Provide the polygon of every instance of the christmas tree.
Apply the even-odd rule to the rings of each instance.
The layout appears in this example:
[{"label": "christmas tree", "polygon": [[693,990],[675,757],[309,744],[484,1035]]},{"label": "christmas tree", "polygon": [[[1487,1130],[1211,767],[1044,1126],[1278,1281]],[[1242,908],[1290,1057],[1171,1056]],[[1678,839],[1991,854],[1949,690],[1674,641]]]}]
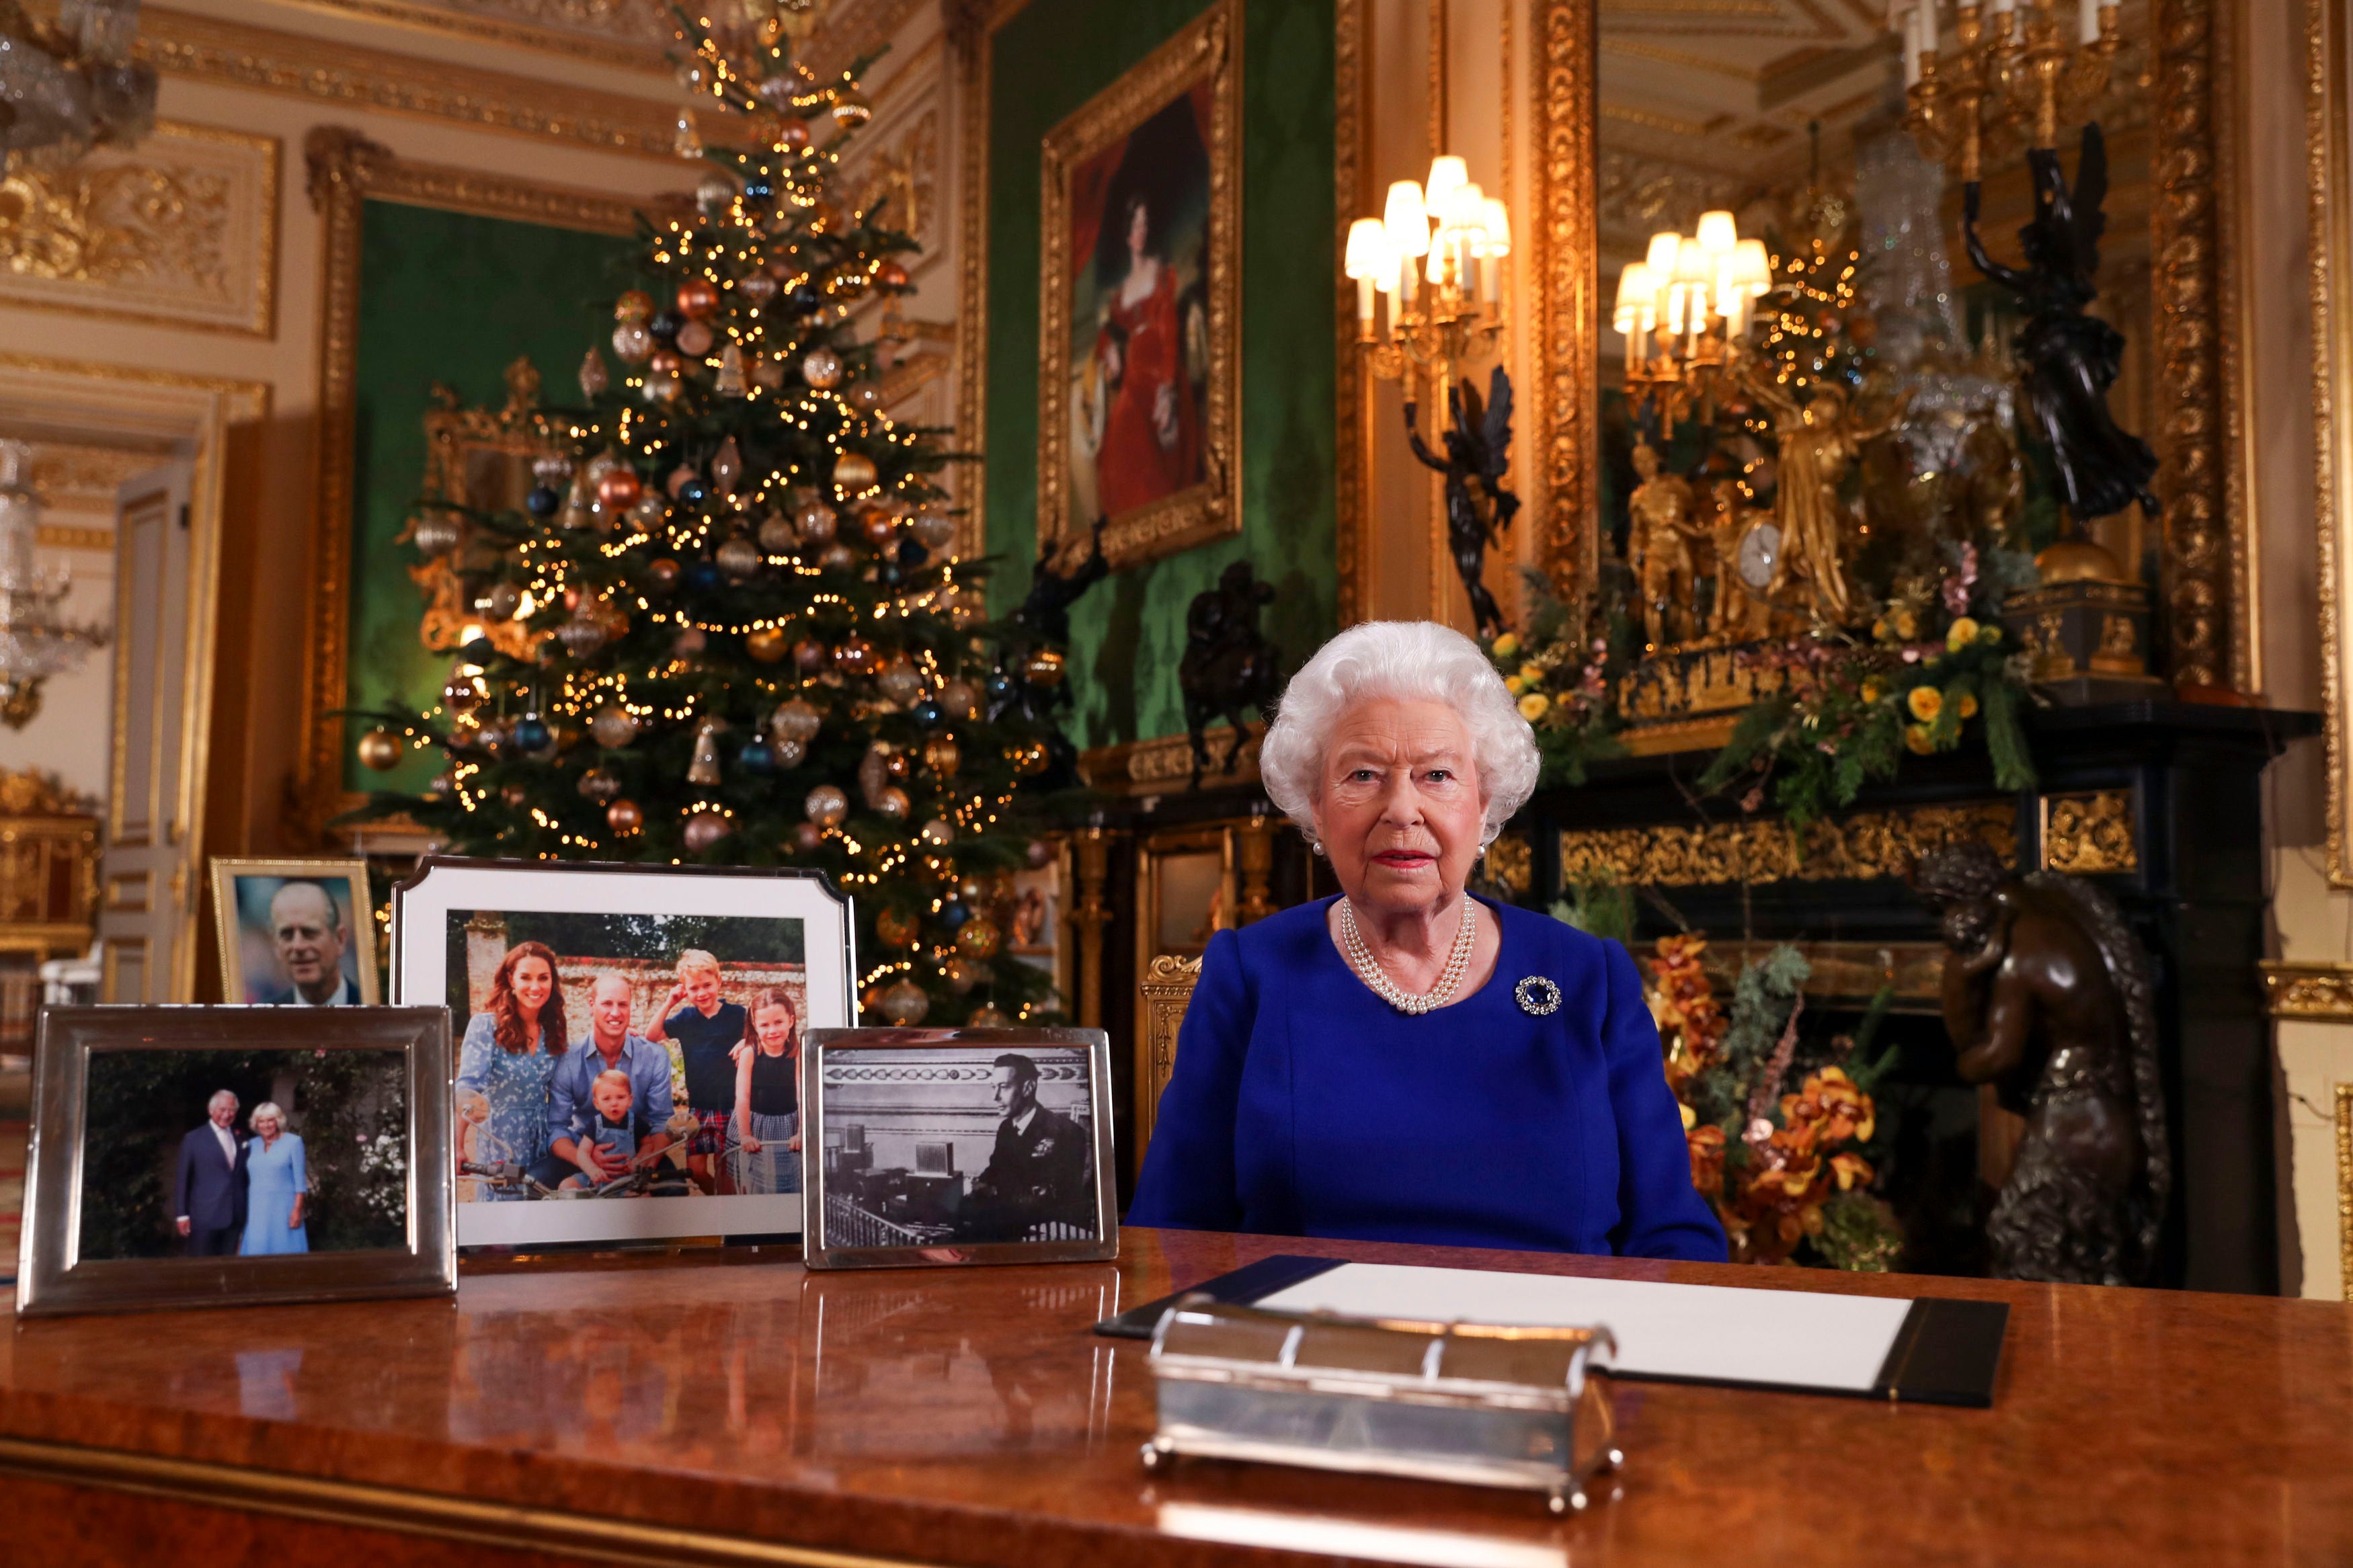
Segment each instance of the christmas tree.
[{"label": "christmas tree", "polygon": [[1017,792],[1049,768],[1050,732],[1026,695],[1060,674],[1059,656],[1025,634],[1011,671],[1003,643],[980,621],[975,565],[956,560],[938,433],[898,425],[883,412],[875,340],[860,342],[853,312],[909,288],[901,257],[915,248],[883,205],[853,211],[828,196],[845,148],[869,114],[852,72],[821,82],[792,62],[787,12],[757,26],[720,29],[682,17],[681,78],[731,112],[738,146],[709,149],[693,213],[645,223],[636,279],[613,305],[617,375],[593,346],[580,369],[584,405],[547,416],[551,442],[522,512],[427,509],[413,531],[421,549],[451,555],[487,630],[465,645],[432,711],[367,714],[362,760],[389,768],[410,745],[440,750],[448,768],[423,796],[377,793],[361,816],[407,815],[454,854],[507,858],[802,866],[825,871],[858,901],[863,1006],[893,1022],[1001,1022],[1036,1015],[1043,976],[997,955],[1013,872],[1047,856],[1018,822]]}]

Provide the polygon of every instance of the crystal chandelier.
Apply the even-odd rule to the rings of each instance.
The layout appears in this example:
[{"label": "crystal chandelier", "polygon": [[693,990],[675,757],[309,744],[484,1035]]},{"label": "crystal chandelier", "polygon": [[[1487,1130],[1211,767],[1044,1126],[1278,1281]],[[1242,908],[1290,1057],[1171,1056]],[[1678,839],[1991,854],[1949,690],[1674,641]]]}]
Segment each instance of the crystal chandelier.
[{"label": "crystal chandelier", "polygon": [[54,25],[33,19],[17,0],[0,0],[0,148],[9,173],[25,167],[53,168],[69,165],[95,146],[129,144],[153,129],[156,88],[155,70],[131,58],[138,27],[139,0],[61,0]]},{"label": "crystal chandelier", "polygon": [[0,723],[20,730],[38,712],[45,678],[78,668],[91,648],[104,645],[105,634],[101,628],[69,626],[59,617],[58,609],[70,586],[69,573],[46,574],[36,562],[39,507],[30,490],[30,448],[23,442],[0,440]]},{"label": "crystal chandelier", "polygon": [[1773,279],[1764,242],[1738,237],[1734,213],[1718,209],[1702,214],[1694,236],[1666,229],[1652,236],[1644,259],[1627,264],[1621,272],[1613,308],[1612,325],[1626,340],[1625,389],[1636,409],[1654,401],[1669,428],[1694,401],[1712,405],[1725,370],[1740,354],[1754,302],[1768,292]]}]

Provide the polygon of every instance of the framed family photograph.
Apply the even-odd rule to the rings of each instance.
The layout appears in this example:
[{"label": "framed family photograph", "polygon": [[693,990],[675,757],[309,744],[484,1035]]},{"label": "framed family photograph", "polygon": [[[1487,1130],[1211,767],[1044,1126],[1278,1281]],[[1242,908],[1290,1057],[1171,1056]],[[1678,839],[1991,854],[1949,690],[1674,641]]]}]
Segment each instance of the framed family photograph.
[{"label": "framed family photograph", "polygon": [[211,866],[225,1002],[272,1005],[375,1005],[381,999],[376,965],[375,928],[364,859],[272,859],[214,858]]},{"label": "framed family photograph", "polygon": [[1234,0],[1222,0],[1050,132],[1044,141],[1041,176],[1039,522],[1042,552],[1089,551],[1095,521],[1103,519],[1103,549],[1115,569],[1155,559],[1239,531],[1240,163],[1239,153],[1240,9]]},{"label": "framed family photograph", "polygon": [[440,1007],[365,1008],[326,1016],[239,1006],[51,1007],[42,1010],[35,1044],[32,1130],[21,1237],[17,1310],[23,1315],[449,1293],[456,1289],[448,1083],[451,1058],[448,1013]]},{"label": "framed family photograph", "polygon": [[854,1023],[855,945],[849,903],[822,874],[805,870],[495,861],[428,857],[394,893],[394,995],[400,1002],[447,1005],[458,1036],[452,1168],[459,1245],[520,1247],[798,1234],[802,1227],[800,1056],[807,1031]]},{"label": "framed family photograph", "polygon": [[1100,1029],[1005,1028],[820,1030],[809,1035],[803,1075],[804,1183],[811,1202],[802,1250],[810,1268],[1104,1260],[1118,1256],[1107,1034]]}]

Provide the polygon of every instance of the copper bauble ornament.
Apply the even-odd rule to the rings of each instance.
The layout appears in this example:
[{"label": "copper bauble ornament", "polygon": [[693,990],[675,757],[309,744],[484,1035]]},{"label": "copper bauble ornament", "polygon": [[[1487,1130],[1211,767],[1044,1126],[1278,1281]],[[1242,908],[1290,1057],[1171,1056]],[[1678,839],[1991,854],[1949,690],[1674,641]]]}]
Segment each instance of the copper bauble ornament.
[{"label": "copper bauble ornament", "polygon": [[707,646],[707,634],[699,626],[691,625],[682,625],[672,640],[672,655],[681,659],[691,659],[702,653]]},{"label": "copper bauble ornament", "polygon": [[484,699],[484,692],[470,677],[454,676],[445,686],[442,695],[443,706],[455,715],[469,715]]},{"label": "copper bauble ornament", "polygon": [[1027,743],[1008,747],[1005,752],[1006,758],[1020,774],[1031,775],[1043,772],[1050,763],[1050,756],[1043,742],[1032,741]]},{"label": "copper bauble ornament", "polygon": [[674,341],[681,354],[690,363],[698,361],[707,355],[716,341],[714,331],[708,323],[699,321],[690,321],[681,324]]},{"label": "copper bauble ornament", "polygon": [[945,976],[952,990],[959,995],[965,994],[990,976],[987,966],[956,953],[950,956],[944,966]]},{"label": "copper bauble ornament", "polygon": [[853,632],[833,649],[832,658],[835,668],[844,673],[852,675],[867,673],[874,667],[877,656],[873,644]]},{"label": "copper bauble ornament", "polygon": [[978,716],[978,693],[971,684],[960,679],[953,679],[943,684],[937,698],[943,709],[952,718],[970,720]]},{"label": "copper bauble ornament", "polygon": [[871,380],[858,382],[848,394],[853,406],[862,413],[871,415],[880,411],[884,402],[882,389],[879,384]]},{"label": "copper bauble ornament", "polygon": [[720,295],[716,286],[704,279],[693,278],[681,282],[676,294],[676,305],[680,314],[691,320],[699,320],[709,316],[719,308]]},{"label": "copper bauble ornament", "polygon": [[512,783],[501,786],[500,793],[501,801],[511,808],[521,809],[530,798],[529,790],[523,784]]},{"label": "copper bauble ornament", "polygon": [[618,703],[608,703],[598,710],[590,721],[589,729],[592,737],[599,746],[609,750],[624,748],[636,739],[639,731],[639,720]]},{"label": "copper bauble ornament", "polygon": [[649,358],[647,364],[649,384],[653,379],[674,379],[683,373],[685,362],[680,353],[668,349],[657,349]]},{"label": "copper bauble ornament", "polygon": [[615,301],[614,313],[617,321],[627,323],[642,323],[649,320],[655,309],[651,297],[645,291],[634,289],[626,291]]},{"label": "copper bauble ornament", "polygon": [[934,817],[925,823],[920,830],[920,836],[924,842],[935,847],[944,847],[951,844],[955,837],[955,829],[952,824],[944,818]]},{"label": "copper bauble ornament", "polygon": [[830,658],[829,651],[824,643],[814,637],[804,637],[794,643],[793,655],[796,665],[804,674],[815,674],[826,668]]},{"label": "copper bauble ornament", "polygon": [[849,810],[849,800],[843,791],[832,784],[823,784],[810,791],[805,800],[805,812],[809,821],[824,828],[834,828],[846,819]]},{"label": "copper bauble ornament", "polygon": [[364,765],[375,771],[387,771],[396,765],[403,755],[404,744],[400,736],[385,729],[379,728],[369,731],[360,736],[355,748],[358,758]]},{"label": "copper bauble ornament", "polygon": [[495,622],[512,619],[521,605],[522,590],[512,582],[501,581],[492,584],[478,602],[478,607]]},{"label": "copper bauble ornament", "polygon": [[904,946],[913,942],[919,938],[921,929],[919,918],[912,911],[895,906],[885,908],[876,917],[876,930],[878,937],[885,945]]},{"label": "copper bauble ornament", "polygon": [[790,522],[780,513],[772,513],[760,523],[757,532],[757,542],[762,549],[771,555],[786,555],[791,552],[797,542],[797,536]]},{"label": "copper bauble ornament", "polygon": [[878,552],[892,548],[898,540],[899,521],[892,512],[883,507],[869,507],[860,513],[860,531],[869,547]]},{"label": "copper bauble ornament", "polygon": [[819,391],[830,390],[840,384],[844,372],[844,365],[838,353],[829,347],[820,346],[805,353],[801,364],[803,378],[809,386]]},{"label": "copper bauble ornament", "polygon": [[920,673],[912,662],[902,657],[884,666],[877,674],[878,686],[883,696],[890,701],[902,706],[913,702],[922,695],[923,683]]},{"label": "copper bauble ornament", "polygon": [[781,629],[763,626],[751,632],[744,638],[745,651],[754,660],[765,664],[774,664],[781,661],[789,651],[788,640]]},{"label": "copper bauble ornament", "polygon": [[608,803],[618,797],[622,785],[619,777],[611,771],[601,768],[591,768],[583,773],[576,787],[583,797],[600,804]]},{"label": "copper bauble ornament", "polygon": [[776,297],[779,288],[778,282],[763,272],[753,272],[737,282],[737,291],[755,307],[764,307]]},{"label": "copper bauble ornament", "polygon": [[627,514],[631,522],[641,531],[650,535],[667,521],[669,507],[659,494],[649,492],[641,496]]},{"label": "copper bauble ornament", "polygon": [[787,771],[797,766],[806,759],[807,749],[806,743],[797,741],[777,740],[770,742],[776,771]]},{"label": "copper bauble ornament", "polygon": [[878,471],[873,460],[862,454],[850,451],[842,455],[836,462],[832,477],[837,491],[846,495],[855,495],[870,489],[877,482]]},{"label": "copper bauble ornament", "polygon": [[976,1010],[967,1017],[965,1026],[971,1028],[997,1028],[1010,1027],[1012,1021],[1009,1016],[991,1005],[985,1005]]},{"label": "copper bauble ornament", "polygon": [[651,334],[642,324],[626,323],[616,327],[610,340],[617,356],[628,365],[643,364],[656,349],[656,342]]},{"label": "copper bauble ornament", "polygon": [[909,777],[913,771],[913,765],[906,752],[894,748],[881,753],[881,762],[884,776],[895,780],[903,780]]},{"label": "copper bauble ornament", "polygon": [[763,563],[763,555],[758,548],[750,539],[736,534],[722,543],[714,553],[714,562],[722,573],[731,579],[741,581],[747,579],[758,571]]},{"label": "copper bauble ornament", "polygon": [[955,939],[957,949],[969,957],[984,961],[995,956],[1001,940],[998,928],[988,917],[976,913],[958,929]]},{"label": "copper bauble ornament", "polygon": [[778,706],[770,717],[769,727],[776,740],[806,743],[816,737],[821,726],[821,714],[818,709],[803,699],[794,698]]},{"label": "copper bauble ornament", "polygon": [[733,834],[733,825],[728,816],[716,809],[699,809],[688,815],[682,829],[682,839],[685,848],[691,853],[702,853]]},{"label": "copper bauble ornament", "polygon": [[617,834],[624,836],[633,835],[642,827],[644,818],[641,808],[635,803],[626,798],[617,798],[607,805],[606,818],[609,827]]},{"label": "copper bauble ornament", "polygon": [[923,764],[928,770],[943,778],[952,778],[959,770],[961,758],[960,748],[953,737],[943,735],[925,741],[923,750]]},{"label": "copper bauble ornament", "polygon": [[818,555],[818,563],[822,572],[852,572],[858,565],[858,555],[845,543],[837,540],[825,546]]},{"label": "copper bauble ornament", "polygon": [[[786,151],[797,152],[807,148],[810,142],[810,132],[805,121],[787,117],[780,122],[776,141],[779,148]],[[791,85],[788,79],[778,78],[770,79],[786,81],[786,91],[791,91]]]},{"label": "copper bauble ornament", "polygon": [[810,821],[795,825],[786,839],[793,852],[805,856],[813,854],[821,848],[824,841],[822,829]]},{"label": "copper bauble ornament", "polygon": [[896,1026],[912,1026],[921,1023],[929,1011],[930,998],[912,979],[902,978],[884,990],[879,999],[878,1010]]},{"label": "copper bauble ornament", "polygon": [[830,542],[835,536],[839,520],[833,508],[813,499],[803,501],[796,510],[795,527],[800,538],[807,542],[821,544]]},{"label": "copper bauble ornament", "polygon": [[880,815],[892,821],[904,821],[912,812],[912,803],[905,790],[892,784],[880,792],[874,800],[874,807]]},{"label": "copper bauble ornament", "polygon": [[1041,647],[1032,650],[1023,663],[1023,677],[1032,685],[1047,689],[1058,687],[1063,681],[1066,671],[1066,658],[1060,651],[1050,647]]},{"label": "copper bauble ornament", "polygon": [[955,531],[955,520],[942,513],[926,510],[916,514],[909,525],[911,535],[927,551],[937,551],[953,542]]},{"label": "copper bauble ornament", "polygon": [[675,589],[680,580],[681,570],[678,562],[669,557],[660,557],[649,562],[646,569],[646,577],[649,587],[657,594],[667,594]]},{"label": "copper bauble ornament", "polygon": [[628,468],[616,468],[607,471],[597,482],[596,496],[598,505],[607,510],[617,512],[626,510],[637,501],[643,489],[635,472]]},{"label": "copper bauble ornament", "polygon": [[874,281],[881,288],[894,289],[904,288],[908,281],[908,275],[905,268],[896,261],[885,260],[875,269]]}]

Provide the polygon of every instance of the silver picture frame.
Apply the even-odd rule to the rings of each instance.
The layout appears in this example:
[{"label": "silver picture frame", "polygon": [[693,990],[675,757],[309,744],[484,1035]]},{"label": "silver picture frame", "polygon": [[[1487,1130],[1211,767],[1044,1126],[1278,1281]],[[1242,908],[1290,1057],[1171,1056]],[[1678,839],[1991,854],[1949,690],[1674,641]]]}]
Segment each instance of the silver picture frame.
[{"label": "silver picture frame", "polygon": [[[32,1131],[28,1149],[16,1306],[20,1317],[209,1306],[263,1305],[453,1294],[456,1287],[449,1083],[452,1069],[448,1013],[442,1007],[269,1008],[232,1005],[44,1007],[35,1040]],[[81,1256],[90,1059],[97,1053],[209,1051],[399,1052],[405,1062],[405,1241],[397,1247],[241,1257],[83,1259]]]},{"label": "silver picture frame", "polygon": [[[1101,1028],[1015,1027],[989,1028],[887,1028],[810,1030],[804,1038],[801,1094],[803,1185],[807,1215],[803,1234],[803,1262],[812,1269],[1105,1261],[1119,1256],[1109,1037]],[[968,1143],[995,1114],[987,1096],[996,1057],[1033,1051],[1060,1058],[1066,1068],[1083,1060],[1092,1207],[1091,1225],[1042,1224],[1038,1239],[970,1240],[929,1226],[902,1224],[856,1205],[852,1178],[871,1173],[846,1169],[849,1125],[837,1121],[829,1091],[891,1079],[896,1058],[905,1060],[904,1075],[932,1103],[903,1108],[900,1114],[922,1121],[935,1151],[960,1129]],[[961,1182],[952,1152],[945,1170],[908,1170],[909,1176]]]}]

